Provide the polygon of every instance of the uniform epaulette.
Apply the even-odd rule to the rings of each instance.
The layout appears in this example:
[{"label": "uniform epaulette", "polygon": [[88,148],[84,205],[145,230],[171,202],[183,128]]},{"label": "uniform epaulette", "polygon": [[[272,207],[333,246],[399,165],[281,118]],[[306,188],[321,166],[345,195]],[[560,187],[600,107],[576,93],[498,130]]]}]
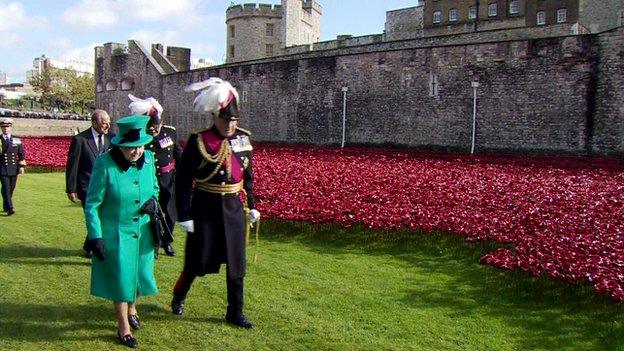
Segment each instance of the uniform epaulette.
[{"label": "uniform epaulette", "polygon": [[241,127],[236,127],[236,131],[237,130],[249,136],[253,133],[252,132],[246,129],[240,128]]},{"label": "uniform epaulette", "polygon": [[175,130],[177,129],[173,126],[169,125],[164,125],[162,126],[170,129]]}]

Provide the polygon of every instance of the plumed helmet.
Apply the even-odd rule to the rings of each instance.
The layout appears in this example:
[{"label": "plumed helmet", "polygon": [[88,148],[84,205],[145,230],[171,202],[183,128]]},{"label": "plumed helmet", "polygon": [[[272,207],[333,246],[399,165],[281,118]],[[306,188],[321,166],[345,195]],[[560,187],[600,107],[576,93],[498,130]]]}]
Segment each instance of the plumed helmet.
[{"label": "plumed helmet", "polygon": [[158,125],[161,123],[161,119],[163,108],[160,104],[155,98],[151,97],[144,99],[139,98],[131,94],[128,94],[129,99],[132,101],[129,105],[130,110],[132,115],[147,115],[151,117],[149,124],[153,125]]},{"label": "plumed helmet", "polygon": [[202,90],[194,99],[193,105],[195,112],[208,112],[221,118],[237,120],[239,116],[238,103],[239,105],[239,95],[235,88],[228,82],[216,77],[212,77],[204,81],[188,85],[185,89],[188,92]]}]

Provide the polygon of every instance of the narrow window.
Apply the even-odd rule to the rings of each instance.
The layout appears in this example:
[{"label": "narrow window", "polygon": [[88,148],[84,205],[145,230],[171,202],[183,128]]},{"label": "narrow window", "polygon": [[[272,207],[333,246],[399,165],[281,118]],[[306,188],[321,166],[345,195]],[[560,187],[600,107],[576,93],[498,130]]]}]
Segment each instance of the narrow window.
[{"label": "narrow window", "polygon": [[430,98],[431,97],[437,97],[438,95],[438,78],[437,73],[435,70],[431,70],[430,73],[429,93]]},{"label": "narrow window", "polygon": [[266,23],[266,36],[273,36],[274,34],[274,25],[272,23],[268,23],[267,25]]},{"label": "narrow window", "polygon": [[468,16],[469,19],[476,19],[477,17],[477,7],[475,6],[470,6]]},{"label": "narrow window", "polygon": [[234,58],[235,54],[235,48],[232,44],[229,48],[229,54],[230,58]]},{"label": "narrow window", "polygon": [[274,53],[274,48],[273,44],[266,44],[266,55],[269,56],[273,55]]},{"label": "narrow window", "polygon": [[433,16],[433,22],[434,24],[438,24],[441,23],[441,11],[434,11]]},{"label": "narrow window", "polygon": [[520,7],[519,0],[511,0],[509,4],[509,14],[518,14],[520,9]]},{"label": "narrow window", "polygon": [[537,25],[544,25],[546,21],[546,13],[543,11],[538,11],[536,17]]},{"label": "narrow window", "polygon": [[230,35],[231,38],[235,38],[235,27],[234,25],[230,25],[229,27]]},{"label": "narrow window", "polygon": [[496,17],[497,15],[497,5],[496,3],[492,3],[488,5],[488,16],[491,17]]},{"label": "narrow window", "polygon": [[564,23],[568,20],[566,18],[567,16],[567,10],[564,8],[557,10],[557,23]]},{"label": "narrow window", "polygon": [[449,12],[449,22],[453,22],[458,20],[458,10],[456,9],[451,9]]}]

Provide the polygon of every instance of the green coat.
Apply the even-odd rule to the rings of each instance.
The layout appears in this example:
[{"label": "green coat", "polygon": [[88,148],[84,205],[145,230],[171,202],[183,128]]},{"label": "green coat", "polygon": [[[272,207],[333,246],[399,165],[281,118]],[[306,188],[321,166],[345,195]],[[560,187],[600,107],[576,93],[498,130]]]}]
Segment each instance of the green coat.
[{"label": "green coat", "polygon": [[153,153],[145,151],[143,158],[133,165],[124,159],[119,149],[112,149],[96,159],[91,177],[84,210],[89,239],[103,238],[105,258],[102,262],[93,255],[91,278],[91,294],[117,302],[135,302],[137,296],[152,295],[158,293],[153,271],[154,263],[154,250],[149,215],[139,213],[142,205],[153,196],[158,197],[159,188],[155,170]]}]

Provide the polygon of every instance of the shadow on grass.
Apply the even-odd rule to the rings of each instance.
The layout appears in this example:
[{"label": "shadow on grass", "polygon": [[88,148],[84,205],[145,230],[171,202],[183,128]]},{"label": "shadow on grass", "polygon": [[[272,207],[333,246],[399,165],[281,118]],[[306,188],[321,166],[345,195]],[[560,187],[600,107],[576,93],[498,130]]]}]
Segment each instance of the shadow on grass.
[{"label": "shadow on grass", "polygon": [[115,332],[116,328],[112,306],[104,305],[64,305],[42,304],[27,304],[6,302],[2,301],[0,305],[0,319],[2,326],[0,330],[0,340],[35,341],[78,341],[95,340],[109,341]]},{"label": "shadow on grass", "polygon": [[582,345],[591,345],[592,350],[622,350],[624,346],[624,330],[621,304],[614,304],[604,296],[596,294],[592,287],[586,284],[573,285],[550,280],[545,277],[535,278],[521,272],[505,272],[489,266],[480,265],[477,260],[484,254],[502,246],[492,242],[468,244],[460,236],[438,233],[424,234],[420,232],[405,230],[374,231],[360,227],[345,228],[335,225],[323,225],[269,220],[263,222],[262,235],[265,241],[301,243],[320,253],[340,255],[344,254],[387,255],[415,266],[420,270],[431,273],[432,278],[409,281],[405,284],[404,295],[396,301],[407,308],[440,310],[451,318],[473,318],[478,320],[479,316],[489,316],[501,321],[509,328],[519,349],[528,350],[537,348],[551,350],[563,349],[576,350]]},{"label": "shadow on grass", "polygon": [[45,258],[68,257],[78,257],[81,251],[77,250],[67,249],[53,247],[31,246],[19,245],[8,246],[0,247],[0,260],[2,261],[11,260],[17,258]]},{"label": "shadow on grass", "polygon": [[[2,301],[0,305],[0,341],[22,341],[26,342],[63,341],[90,341],[97,340],[105,342],[117,342],[116,334],[117,324],[112,304],[104,302],[90,305],[37,304],[29,304],[6,302]],[[155,304],[143,304],[139,302],[138,309],[144,323],[153,320],[178,320],[186,323],[190,322],[224,324],[224,319],[215,317],[195,318],[186,316],[182,319],[172,314],[170,310]]]}]

